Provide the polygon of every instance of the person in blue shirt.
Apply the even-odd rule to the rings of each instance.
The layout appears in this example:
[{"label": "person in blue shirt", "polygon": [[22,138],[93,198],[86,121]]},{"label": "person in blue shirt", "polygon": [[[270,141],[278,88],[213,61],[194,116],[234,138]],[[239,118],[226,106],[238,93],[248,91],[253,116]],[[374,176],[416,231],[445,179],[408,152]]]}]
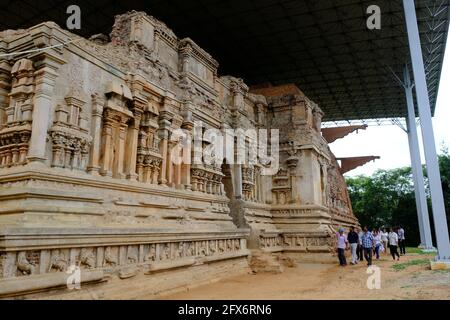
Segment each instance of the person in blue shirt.
[{"label": "person in blue shirt", "polygon": [[370,232],[366,225],[363,230],[364,230],[364,234],[362,236],[362,245],[364,252],[364,256],[367,262],[367,265],[370,266],[372,265],[372,253],[374,245],[374,238],[372,232]]}]

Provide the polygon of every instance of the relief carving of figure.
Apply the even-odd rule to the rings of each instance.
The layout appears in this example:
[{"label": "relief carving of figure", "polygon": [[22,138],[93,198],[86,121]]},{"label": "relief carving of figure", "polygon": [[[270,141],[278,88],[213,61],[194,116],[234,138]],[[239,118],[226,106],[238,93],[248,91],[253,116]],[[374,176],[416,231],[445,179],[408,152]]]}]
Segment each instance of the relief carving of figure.
[{"label": "relief carving of figure", "polygon": [[170,259],[170,243],[165,243],[160,245],[162,246],[161,250],[161,254],[160,256],[161,260],[166,260]]},{"label": "relief carving of figure", "polygon": [[234,249],[238,251],[239,249],[240,251],[240,239],[235,239],[234,242]]},{"label": "relief carving of figure", "polygon": [[300,237],[296,237],[296,246],[298,246],[303,247],[304,245],[304,238]]},{"label": "relief carving of figure", "polygon": [[218,246],[219,248],[219,253],[221,253],[225,252],[226,248],[225,249],[225,245],[224,241],[226,240],[219,240]]},{"label": "relief carving of figure", "polygon": [[199,251],[199,255],[202,256],[206,256],[207,254],[207,246],[206,241],[201,241],[200,244]]},{"label": "relief carving of figure", "polygon": [[27,258],[25,250],[21,252],[19,252],[17,259],[17,266],[18,270],[22,272],[24,275],[27,274],[34,274],[35,272],[36,267],[34,263],[30,262]]},{"label": "relief carving of figure", "polygon": [[267,247],[267,245],[266,238],[262,237],[260,237],[260,245],[262,248]]},{"label": "relief carving of figure", "polygon": [[149,250],[147,254],[145,255],[144,260],[146,262],[151,261],[155,261],[156,259],[156,245],[154,244],[152,244],[149,246]]},{"label": "relief carving of figure", "polygon": [[291,239],[288,237],[284,236],[283,239],[284,237],[283,243],[284,241],[284,245],[289,246],[291,246]]},{"label": "relief carving of figure", "polygon": [[184,251],[185,247],[184,242],[179,242],[175,255],[176,258],[182,258],[184,255]]},{"label": "relief carving of figure", "polygon": [[317,239],[315,238],[306,238],[306,245],[309,246],[316,246],[317,244]]},{"label": "relief carving of figure", "polygon": [[216,246],[216,241],[214,240],[210,241],[209,242],[209,249],[210,255],[214,255],[216,252],[217,251]]},{"label": "relief carving of figure", "polygon": [[104,265],[111,266],[115,266],[117,263],[117,255],[114,254],[112,249],[111,247],[107,247],[105,250],[104,257]]},{"label": "relief carving of figure", "polygon": [[233,249],[232,239],[228,239],[226,240],[227,242],[227,251],[232,251]]},{"label": "relief carving of figure", "polygon": [[92,250],[93,249],[86,248],[82,248],[80,252],[80,256],[79,257],[81,265],[83,265],[89,268],[94,268],[95,266],[95,256]]},{"label": "relief carving of figure", "polygon": [[136,264],[138,261],[138,254],[136,248],[132,247],[128,247],[127,258],[128,265],[129,264]]},{"label": "relief carving of figure", "polygon": [[58,271],[65,271],[67,268],[67,261],[65,256],[63,252],[61,252],[58,250],[53,250],[51,255],[49,268],[48,270],[49,272],[54,269]]},{"label": "relief carving of figure", "polygon": [[187,245],[186,256],[195,256],[195,243],[193,242],[189,242]]},{"label": "relief carving of figure", "polygon": [[278,236],[276,239],[276,244],[277,246],[281,246],[282,240],[282,236]]}]

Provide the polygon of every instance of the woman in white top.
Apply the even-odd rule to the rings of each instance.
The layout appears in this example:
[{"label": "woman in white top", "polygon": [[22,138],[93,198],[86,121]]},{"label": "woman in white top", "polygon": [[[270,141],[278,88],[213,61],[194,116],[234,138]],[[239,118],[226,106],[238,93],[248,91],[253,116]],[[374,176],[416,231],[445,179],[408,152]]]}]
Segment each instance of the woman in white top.
[{"label": "woman in white top", "polygon": [[397,250],[398,244],[398,237],[397,233],[394,232],[392,228],[391,227],[388,237],[390,250],[393,260],[395,260],[395,256],[397,256],[397,260],[399,260],[400,256]]},{"label": "woman in white top", "polygon": [[386,250],[388,246],[388,235],[389,235],[387,231],[384,229],[385,230],[381,231],[381,239],[383,246],[385,249]]},{"label": "woman in white top", "polygon": [[374,233],[375,250],[376,258],[377,259],[379,259],[380,255],[380,250],[382,249],[381,236],[381,232],[378,230],[377,229]]}]

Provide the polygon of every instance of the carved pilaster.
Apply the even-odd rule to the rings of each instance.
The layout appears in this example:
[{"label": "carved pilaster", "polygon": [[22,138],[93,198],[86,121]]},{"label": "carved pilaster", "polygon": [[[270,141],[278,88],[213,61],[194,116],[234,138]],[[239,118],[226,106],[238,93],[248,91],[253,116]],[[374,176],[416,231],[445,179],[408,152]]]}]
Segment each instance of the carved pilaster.
[{"label": "carved pilaster", "polygon": [[169,153],[168,155],[169,148],[168,144],[169,136],[170,122],[169,120],[171,115],[166,112],[160,112],[159,128],[158,132],[160,140],[160,154],[162,155],[161,168],[161,172],[159,180],[160,184],[166,185],[168,181],[168,177],[167,172],[168,163],[170,160],[168,162]]},{"label": "carved pilaster", "polygon": [[11,67],[9,63],[5,60],[1,60],[0,63],[0,131],[6,122],[6,110],[8,106],[9,100],[8,94],[9,94],[11,87]]},{"label": "carved pilaster", "polygon": [[[33,62],[28,59],[21,59],[16,61],[11,69],[11,91],[8,95],[1,98],[0,112],[3,121],[0,125],[0,166],[12,166],[25,164],[27,159],[23,157],[23,153],[28,151],[31,128],[31,124],[33,104],[34,86],[35,82]],[[9,78],[5,74],[9,67],[7,63],[3,63],[2,89],[4,93],[9,84],[5,82]]]},{"label": "carved pilaster", "polygon": [[112,167],[111,163],[112,157],[112,145],[114,122],[110,119],[105,119],[103,123],[102,136],[103,141],[102,144],[102,148],[101,165],[100,174],[106,176],[112,176]]},{"label": "carved pilaster", "polygon": [[55,85],[55,81],[58,75],[57,71],[61,65],[65,63],[61,58],[49,52],[41,52],[33,57],[36,70],[34,74],[36,83],[35,90],[33,113],[32,131],[30,141],[30,147],[28,153],[28,161],[44,161],[47,159],[46,150],[46,146],[47,132],[49,125],[53,91]]},{"label": "carved pilaster", "polygon": [[185,116],[184,122],[181,127],[187,133],[186,139],[188,139],[186,142],[186,146],[183,150],[183,156],[184,162],[181,166],[180,171],[181,169],[181,184],[183,184],[184,188],[189,190],[192,188],[191,183],[191,164],[192,158],[191,160],[192,146],[192,132],[194,125],[192,118],[192,113],[189,109]]},{"label": "carved pilaster", "polygon": [[126,118],[122,118],[119,123],[116,124],[116,135],[114,149],[116,150],[116,154],[114,155],[113,170],[113,177],[121,179],[125,178],[124,168],[125,150],[125,145],[127,134],[126,135],[127,129],[127,125],[126,123],[128,119]]},{"label": "carved pilaster", "polygon": [[101,167],[100,174],[121,179],[125,177],[124,169],[125,153],[125,149],[127,137],[127,130],[129,121],[133,118],[133,114],[128,108],[130,102],[132,98],[130,90],[126,85],[116,82],[110,82],[107,87],[106,95],[108,99],[103,114],[103,139],[101,157]]},{"label": "carved pilaster", "polygon": [[125,166],[126,178],[132,180],[137,180],[138,176],[136,172],[137,157],[139,132],[141,121],[142,114],[145,106],[146,102],[135,99],[133,103],[133,114],[134,118],[128,129],[127,140],[126,152],[127,156]]},{"label": "carved pilaster", "polygon": [[101,128],[104,103],[104,99],[97,94],[93,94],[92,97],[92,110],[91,131],[91,135],[93,139],[92,143],[90,156],[88,168],[87,167],[88,172],[94,175],[98,175],[100,168],[100,162],[99,164],[100,155],[102,128]]}]

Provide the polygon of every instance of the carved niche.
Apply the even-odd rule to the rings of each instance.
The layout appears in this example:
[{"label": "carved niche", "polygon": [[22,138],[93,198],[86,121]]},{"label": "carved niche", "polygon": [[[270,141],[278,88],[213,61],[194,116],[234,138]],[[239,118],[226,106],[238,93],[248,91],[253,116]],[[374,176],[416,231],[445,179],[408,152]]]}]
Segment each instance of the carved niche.
[{"label": "carved niche", "polygon": [[83,93],[72,88],[65,98],[65,104],[57,106],[55,112],[55,120],[50,131],[50,135],[52,143],[52,166],[57,167],[74,169],[85,170],[87,166],[88,156],[90,146],[92,139],[88,132],[88,121],[85,108],[86,101]]},{"label": "carved niche", "polygon": [[124,168],[125,162],[125,149],[127,136],[128,124],[133,117],[133,113],[129,110],[129,106],[132,99],[131,91],[126,85],[116,82],[110,82],[107,87],[106,91],[107,101],[103,113],[102,142],[102,146],[100,160],[100,174],[106,176],[110,176],[121,179],[125,178]]},{"label": "carved niche", "polygon": [[146,105],[140,123],[138,140],[137,161],[137,167],[138,180],[145,183],[158,184],[158,179],[160,174],[162,158],[159,148],[160,140],[157,133],[159,127],[158,123],[159,109],[156,102],[150,99]]},{"label": "carved niche", "polygon": [[35,87],[35,83],[33,62],[28,59],[21,59],[16,61],[11,70],[11,76],[12,80],[11,87],[11,91],[9,94],[9,104],[6,108],[6,122],[0,125],[0,167],[20,165],[26,163],[26,158],[29,146],[29,142],[31,134],[31,129],[33,106],[33,99]]},{"label": "carved niche", "polygon": [[277,174],[273,178],[273,185],[272,189],[273,197],[275,204],[283,205],[287,204],[291,202],[291,191],[290,178],[288,170],[283,168],[280,168]]}]

